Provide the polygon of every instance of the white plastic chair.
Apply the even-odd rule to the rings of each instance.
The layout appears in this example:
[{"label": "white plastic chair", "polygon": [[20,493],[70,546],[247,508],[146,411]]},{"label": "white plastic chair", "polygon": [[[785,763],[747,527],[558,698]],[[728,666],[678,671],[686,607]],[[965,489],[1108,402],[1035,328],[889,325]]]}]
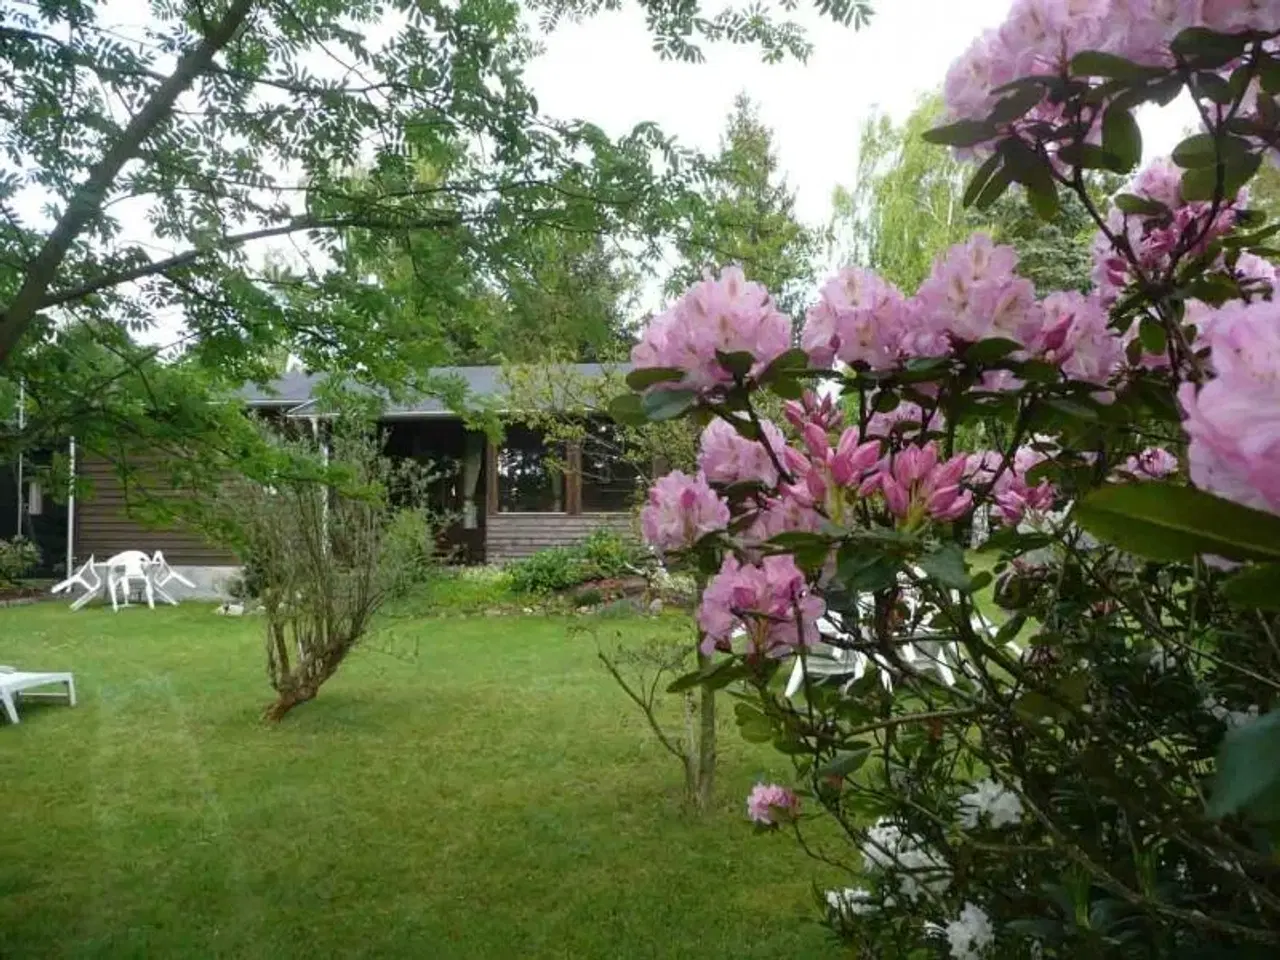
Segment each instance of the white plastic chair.
[{"label": "white plastic chair", "polygon": [[140,550],[128,550],[115,555],[106,561],[107,573],[107,584],[111,597],[113,611],[118,611],[117,589],[123,587],[124,606],[128,606],[132,581],[136,580],[141,581],[149,608],[154,609],[155,596],[151,576],[153,559]]},{"label": "white plastic chair", "polygon": [[178,605],[178,601],[165,590],[165,586],[172,580],[191,589],[195,588],[195,584],[171,568],[161,551],[157,550],[151,559],[150,575],[149,580],[154,592],[163,600],[172,605]]},{"label": "white plastic chair", "polygon": [[51,593],[56,594],[68,591],[74,586],[84,587],[85,593],[74,601],[69,608],[74,611],[79,609],[88,603],[100,593],[103,587],[103,579],[96,569],[99,566],[92,555],[88,561],[79,568],[70,576],[52,587]]},{"label": "white plastic chair", "polygon": [[19,672],[12,667],[0,666],[0,707],[13,725],[19,723],[15,696],[20,692],[31,688],[57,684],[66,686],[66,696],[70,706],[74,706],[76,702],[74,680],[71,673],[47,673]]}]

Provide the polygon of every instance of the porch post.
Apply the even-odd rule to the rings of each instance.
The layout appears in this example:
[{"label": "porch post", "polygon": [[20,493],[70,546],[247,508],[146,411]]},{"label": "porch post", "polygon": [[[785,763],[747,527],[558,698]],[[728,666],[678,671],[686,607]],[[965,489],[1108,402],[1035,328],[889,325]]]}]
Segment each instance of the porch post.
[{"label": "porch post", "polygon": [[496,515],[499,511],[498,482],[498,446],[489,438],[486,442],[485,455],[486,468],[485,472],[486,486],[485,501],[486,505],[486,515],[491,516]]},{"label": "porch post", "polygon": [[73,435],[69,440],[69,487],[67,505],[66,564],[66,576],[70,577],[74,567],[75,543],[76,503],[75,491],[77,474],[76,451],[76,443]]},{"label": "porch post", "polygon": [[565,503],[566,513],[570,515],[578,515],[582,513],[582,450],[580,441],[570,441],[567,448],[565,484],[566,483]]}]

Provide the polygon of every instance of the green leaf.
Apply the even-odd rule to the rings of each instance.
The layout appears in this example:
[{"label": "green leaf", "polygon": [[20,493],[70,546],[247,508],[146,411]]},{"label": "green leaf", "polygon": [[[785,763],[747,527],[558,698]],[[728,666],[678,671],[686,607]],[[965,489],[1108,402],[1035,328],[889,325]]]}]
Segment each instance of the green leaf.
[{"label": "green leaf", "polygon": [[1132,81],[1143,81],[1162,75],[1162,70],[1143,66],[1116,55],[1100,51],[1084,51],[1074,56],[1070,63],[1070,70],[1073,75],[1120,79]]},{"label": "green leaf", "polygon": [[1261,60],[1258,66],[1260,79],[1263,90],[1270,96],[1280,95],[1280,59],[1273,57],[1268,57]]},{"label": "green leaf", "polygon": [[1198,27],[1191,27],[1180,32],[1172,41],[1171,48],[1174,53],[1193,62],[1196,66],[1208,68],[1222,66],[1241,55],[1248,41],[1247,35],[1240,34],[1228,35]]},{"label": "green leaf", "polygon": [[1197,134],[1184,140],[1175,147],[1172,156],[1175,163],[1185,169],[1195,169],[1214,166],[1221,160],[1225,165],[1239,164],[1254,153],[1253,146],[1246,140],[1240,137],[1228,136],[1217,138],[1209,134]]},{"label": "green leaf", "polygon": [[744,740],[751,743],[769,743],[776,734],[775,726],[764,713],[746,703],[739,702],[735,704],[735,718],[740,733]]},{"label": "green leaf", "polygon": [[708,671],[695,671],[677,678],[667,688],[667,693],[677,693],[703,686],[713,690],[720,689],[737,680],[745,679],[752,674],[753,670],[749,664],[738,660],[725,659]]},{"label": "green leaf", "polygon": [[1263,822],[1276,820],[1280,813],[1280,711],[1271,711],[1257,720],[1227,732],[1217,756],[1217,773],[1208,808],[1209,815],[1218,818],[1247,811]]},{"label": "green leaf", "polygon": [[614,421],[622,425],[641,426],[649,422],[646,414],[642,407],[642,398],[636,393],[627,393],[614,398],[610,402],[607,409],[609,414]]},{"label": "green leaf", "polygon": [[676,418],[687,412],[696,403],[697,393],[692,390],[671,389],[667,390],[652,390],[641,399],[641,407],[650,421],[663,421]]},{"label": "green leaf", "polygon": [[828,538],[818,534],[801,531],[792,531],[779,534],[770,539],[766,544],[772,551],[792,554],[798,565],[804,569],[813,570],[822,566],[831,550],[831,543]]},{"label": "green leaf", "polygon": [[1007,167],[1002,165],[992,176],[973,202],[973,206],[980,211],[984,211],[990,208],[1007,190],[1013,181]]},{"label": "green leaf", "polygon": [[625,383],[635,391],[642,391],[658,383],[682,380],[685,372],[678,368],[637,368],[626,375]]},{"label": "green leaf", "polygon": [[[1208,166],[1187,170],[1183,175],[1181,189],[1183,197],[1188,201],[1210,201],[1215,197],[1218,186],[1218,166]],[[1252,153],[1224,165],[1222,175],[1222,198],[1233,198],[1244,185],[1255,175],[1261,164],[1261,154]]]},{"label": "green leaf", "polygon": [[930,143],[961,148],[973,147],[991,140],[997,136],[998,131],[995,125],[986,121],[962,120],[955,123],[932,129],[922,134],[922,139]]},{"label": "green leaf", "polygon": [[935,552],[922,557],[916,562],[929,578],[947,588],[968,591],[971,586],[971,580],[967,572],[963,550],[957,544],[947,543]]},{"label": "green leaf", "polygon": [[1236,606],[1275,612],[1280,611],[1280,564],[1266,564],[1247,568],[1233,576],[1223,585],[1223,592],[1229,602]]},{"label": "green leaf", "polygon": [[1167,343],[1167,336],[1163,324],[1154,318],[1147,317],[1142,320],[1139,326],[1139,337],[1146,352],[1150,354],[1159,355],[1164,353]]},{"label": "green leaf", "polygon": [[1092,492],[1075,508],[1074,517],[1081,527],[1103,540],[1140,556],[1169,561],[1189,560],[1200,554],[1217,555],[1236,560],[1280,561],[1280,516],[1254,510],[1189,487],[1154,482],[1108,486]]},{"label": "green leaf", "polygon": [[720,365],[738,379],[743,379],[747,377],[755,363],[755,357],[748,351],[737,351],[728,353],[717,350],[715,355]]},{"label": "green leaf", "polygon": [[971,178],[965,192],[962,203],[965,208],[972,207],[998,172],[1003,161],[1002,156],[997,152],[991,155],[978,169]]},{"label": "green leaf", "polygon": [[1195,74],[1192,81],[1192,91],[1200,97],[1220,105],[1230,104],[1234,98],[1231,84],[1217,73],[1207,71]]},{"label": "green leaf", "polygon": [[762,384],[771,382],[792,373],[806,372],[809,368],[809,358],[807,353],[799,348],[792,348],[781,354],[764,369],[760,375],[759,380]]},{"label": "green leaf", "polygon": [[864,545],[848,544],[838,554],[837,577],[851,593],[872,592],[896,585],[900,562],[894,558]]},{"label": "green leaf", "polygon": [[1020,140],[1013,139],[1002,142],[1001,147],[1006,159],[1006,168],[1014,180],[1024,185],[1031,206],[1042,219],[1049,220],[1056,216],[1059,209],[1057,189],[1048,160]]},{"label": "green leaf", "polygon": [[1120,193],[1114,199],[1115,206],[1125,214],[1149,217],[1164,217],[1170,215],[1170,209],[1165,205],[1152,199],[1129,193]]},{"label": "green leaf", "polygon": [[968,347],[964,354],[965,361],[972,364],[979,365],[993,363],[1003,359],[1018,350],[1022,349],[1022,345],[1012,340],[997,337],[979,341]]},{"label": "green leaf", "polygon": [[1116,155],[1097,145],[1088,143],[1073,142],[1061,146],[1058,155],[1060,160],[1070,166],[1086,169],[1099,169],[1120,173],[1127,172],[1132,166]]},{"label": "green leaf", "polygon": [[1006,124],[1022,118],[1029,111],[1043,100],[1045,96],[1045,90],[1035,86],[1027,86],[1016,91],[996,103],[987,119],[993,124]]},{"label": "green leaf", "polygon": [[871,747],[867,745],[848,750],[840,753],[818,769],[817,774],[821,776],[833,776],[846,777],[860,769],[869,757],[871,753]]},{"label": "green leaf", "polygon": [[1102,144],[1104,150],[1119,159],[1124,168],[1115,172],[1125,172],[1133,168],[1142,158],[1142,135],[1137,122],[1129,111],[1112,107],[1104,115],[1102,127]]}]

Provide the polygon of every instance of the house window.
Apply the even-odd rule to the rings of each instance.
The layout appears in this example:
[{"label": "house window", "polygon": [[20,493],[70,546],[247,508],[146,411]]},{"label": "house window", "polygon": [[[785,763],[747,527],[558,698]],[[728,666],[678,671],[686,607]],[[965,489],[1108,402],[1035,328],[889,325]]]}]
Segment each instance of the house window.
[{"label": "house window", "polygon": [[614,424],[601,420],[591,420],[586,426],[586,432],[582,444],[582,508],[584,512],[627,512],[634,506],[640,478],[636,467],[626,456],[626,451],[621,435]]},{"label": "house window", "polygon": [[507,428],[504,442],[498,454],[498,504],[500,512],[563,512],[565,508],[565,476],[562,468],[564,461],[563,453],[546,444],[543,433],[517,424]]}]

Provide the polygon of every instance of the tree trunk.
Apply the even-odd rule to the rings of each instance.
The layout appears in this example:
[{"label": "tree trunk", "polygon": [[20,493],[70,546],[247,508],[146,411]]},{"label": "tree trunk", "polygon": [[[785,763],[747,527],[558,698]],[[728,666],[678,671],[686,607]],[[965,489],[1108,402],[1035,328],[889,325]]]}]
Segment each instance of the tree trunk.
[{"label": "tree trunk", "polygon": [[690,690],[684,693],[684,722],[685,730],[682,742],[683,748],[682,758],[685,781],[685,800],[691,807],[699,807],[699,746],[697,719],[698,714],[697,701],[694,691]]},{"label": "tree trunk", "polygon": [[264,711],[263,718],[266,722],[278,724],[293,707],[315,698],[318,693],[318,684],[313,685],[302,685],[280,692],[276,701]]},{"label": "tree trunk", "polygon": [[[697,787],[695,800],[697,808],[704,812],[711,808],[714,796],[717,755],[716,732],[716,691],[706,686],[700,688],[699,723],[697,750]],[[699,668],[705,672],[710,667],[710,658],[699,652]]]}]

